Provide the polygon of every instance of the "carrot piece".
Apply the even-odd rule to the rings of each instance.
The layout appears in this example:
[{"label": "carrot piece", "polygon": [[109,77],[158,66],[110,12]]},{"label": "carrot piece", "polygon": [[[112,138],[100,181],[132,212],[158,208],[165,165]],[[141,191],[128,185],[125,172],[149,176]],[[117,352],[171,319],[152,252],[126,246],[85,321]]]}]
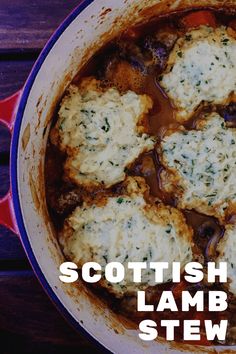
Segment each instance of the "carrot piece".
[{"label": "carrot piece", "polygon": [[214,27],[216,27],[216,19],[214,14],[210,11],[206,11],[202,10],[203,11],[198,11],[188,14],[184,17],[182,19],[182,23],[186,29],[194,28],[203,25]]}]

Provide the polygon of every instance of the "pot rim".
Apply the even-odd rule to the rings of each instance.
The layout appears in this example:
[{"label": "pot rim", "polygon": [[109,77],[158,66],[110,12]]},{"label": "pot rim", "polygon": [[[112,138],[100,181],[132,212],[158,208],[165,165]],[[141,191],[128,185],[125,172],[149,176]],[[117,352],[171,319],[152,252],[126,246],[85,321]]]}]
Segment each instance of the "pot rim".
[{"label": "pot rim", "polygon": [[12,197],[15,216],[21,241],[30,263],[37,277],[47,294],[65,318],[75,329],[81,333],[94,344],[99,347],[104,351],[108,353],[111,353],[104,345],[97,340],[88,332],[84,329],[68,310],[60,300],[50,285],[42,271],[29,241],[25,226],[21,209],[17,175],[18,175],[17,163],[19,144],[19,138],[22,120],[23,118],[25,109],[31,89],[43,64],[51,50],[63,33],[81,12],[91,4],[95,0],[82,0],[78,6],[69,14],[52,35],[44,47],[39,56],[30,73],[24,86],[22,94],[17,111],[12,138],[10,156],[10,174]]}]

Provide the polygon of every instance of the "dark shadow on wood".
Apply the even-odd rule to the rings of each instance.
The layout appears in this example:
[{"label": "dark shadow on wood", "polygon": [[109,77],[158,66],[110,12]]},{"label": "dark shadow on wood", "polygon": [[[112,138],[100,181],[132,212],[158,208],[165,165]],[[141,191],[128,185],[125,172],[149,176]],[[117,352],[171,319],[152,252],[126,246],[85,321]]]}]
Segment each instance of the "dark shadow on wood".
[{"label": "dark shadow on wood", "polygon": [[[61,316],[51,302],[47,297],[32,272],[0,272],[0,332],[1,354],[3,346],[7,354],[27,353],[31,354],[72,353],[91,353],[98,354],[102,352],[73,330]],[[13,346],[17,343],[17,347]]]}]

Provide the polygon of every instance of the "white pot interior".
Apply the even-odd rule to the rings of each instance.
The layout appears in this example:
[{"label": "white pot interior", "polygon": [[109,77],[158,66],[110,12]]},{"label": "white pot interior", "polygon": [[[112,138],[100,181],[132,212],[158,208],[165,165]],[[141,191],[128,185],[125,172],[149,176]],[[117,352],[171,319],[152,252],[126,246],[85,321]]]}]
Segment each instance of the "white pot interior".
[{"label": "white pot interior", "polygon": [[[193,1],[130,0],[103,1],[95,0],[77,16],[65,30],[53,47],[43,63],[31,88],[23,116],[20,132],[17,167],[19,195],[24,222],[30,243],[38,263],[50,286],[68,311],[82,327],[107,348],[116,353],[176,353],[183,352],[216,353],[215,349],[185,347],[166,343],[162,340],[145,343],[139,339],[137,331],[128,329],[109,310],[87,293],[86,289],[81,288],[81,292],[74,292],[74,286],[67,285],[63,286],[58,277],[59,273],[59,266],[63,259],[54,234],[53,229],[49,221],[45,201],[43,174],[45,149],[52,113],[56,103],[67,85],[83,64],[103,43],[116,35],[123,27],[140,19],[140,10],[156,5],[155,12],[157,13],[167,9],[174,10],[188,6],[225,4],[230,5],[235,4],[235,1]],[[217,347],[217,352],[225,352],[225,348]],[[153,9],[148,15],[155,13]]]}]

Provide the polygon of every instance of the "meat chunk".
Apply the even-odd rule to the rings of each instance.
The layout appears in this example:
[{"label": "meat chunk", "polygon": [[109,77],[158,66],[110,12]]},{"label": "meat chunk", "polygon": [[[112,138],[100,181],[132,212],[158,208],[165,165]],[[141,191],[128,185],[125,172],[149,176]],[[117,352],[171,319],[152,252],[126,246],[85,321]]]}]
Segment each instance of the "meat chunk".
[{"label": "meat chunk", "polygon": [[117,87],[120,91],[124,92],[130,90],[136,92],[140,92],[143,86],[145,81],[145,77],[140,70],[133,65],[133,66],[128,62],[124,60],[119,60],[115,58],[108,63],[105,73],[105,78],[113,85]]},{"label": "meat chunk", "polygon": [[77,206],[81,204],[82,200],[82,191],[79,189],[74,187],[69,187],[65,186],[58,189],[53,186],[49,187],[48,188],[48,194],[47,192],[48,203],[51,209],[56,213],[60,215],[67,215],[73,211]]}]

